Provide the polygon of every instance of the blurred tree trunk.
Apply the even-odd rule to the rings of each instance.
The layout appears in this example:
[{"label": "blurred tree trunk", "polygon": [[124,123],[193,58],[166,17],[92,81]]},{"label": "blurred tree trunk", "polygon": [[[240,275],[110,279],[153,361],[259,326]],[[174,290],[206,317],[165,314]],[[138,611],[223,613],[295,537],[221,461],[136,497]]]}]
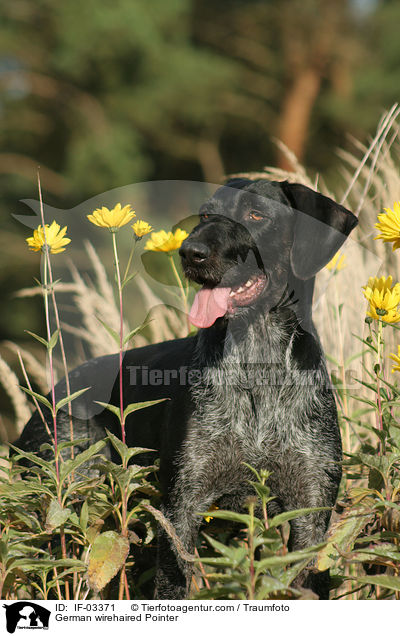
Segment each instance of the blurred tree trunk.
[{"label": "blurred tree trunk", "polygon": [[[349,23],[349,8],[347,0],[337,0],[333,2],[324,2],[320,0],[282,0],[277,21],[286,77],[286,90],[281,103],[281,109],[277,127],[278,138],[293,152],[300,161],[304,158],[310,122],[314,106],[320,92],[323,79],[328,79],[332,85],[331,73],[339,62],[347,68],[349,60],[347,53],[347,31]],[[290,159],[278,149],[278,167],[288,170],[293,169]]]},{"label": "blurred tree trunk", "polygon": [[[305,68],[295,77],[284,98],[282,108],[278,129],[278,137],[296,156],[301,161],[304,156],[304,152],[309,128],[309,124],[313,107],[319,93],[321,82],[321,75],[317,69],[309,68]],[[278,166],[283,169],[288,170],[293,169],[290,159],[280,150],[278,152]]]},{"label": "blurred tree trunk", "polygon": [[[220,129],[222,154],[227,166],[233,163],[225,156],[224,138],[229,134],[238,138],[248,135],[248,131],[257,127],[258,137],[249,137],[248,145],[251,150],[265,139],[264,153],[272,152],[267,148],[270,137],[276,137],[296,155],[301,162],[305,160],[311,120],[316,121],[314,129],[320,125],[321,137],[325,134],[319,112],[315,117],[315,106],[322,90],[346,101],[351,90],[351,71],[359,54],[359,45],[356,41],[354,19],[349,0],[281,0],[277,2],[270,0],[226,0],[227,8],[225,14],[216,14],[215,3],[210,0],[195,0],[194,36],[197,42],[220,52],[222,56],[235,62],[236,75],[230,87],[215,94],[221,112]],[[219,160],[211,147],[203,146],[201,162],[204,174],[219,173]],[[275,161],[280,168],[290,171],[294,167],[281,148],[277,150]],[[328,115],[329,122],[336,119],[332,110]],[[274,160],[266,154],[264,164]],[[242,162],[248,162],[249,158],[242,154]]]},{"label": "blurred tree trunk", "polygon": [[223,162],[219,151],[217,142],[203,139],[197,143],[197,159],[201,167],[205,181],[212,184],[215,183],[220,183],[224,176],[225,172]]}]

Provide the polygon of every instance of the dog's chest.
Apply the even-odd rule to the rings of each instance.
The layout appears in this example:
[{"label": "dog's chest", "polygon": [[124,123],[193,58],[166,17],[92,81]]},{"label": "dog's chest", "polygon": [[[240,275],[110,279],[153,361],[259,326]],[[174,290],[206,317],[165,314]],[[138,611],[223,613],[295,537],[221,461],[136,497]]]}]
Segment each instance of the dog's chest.
[{"label": "dog's chest", "polygon": [[206,368],[202,376],[202,382],[191,390],[194,408],[188,426],[182,454],[189,460],[189,455],[197,465],[223,461],[225,467],[236,466],[242,462],[265,467],[281,464],[288,450],[307,455],[312,455],[319,432],[330,406],[324,396],[325,368],[323,362],[313,374],[300,369],[292,354],[295,331],[288,335],[281,327],[268,325],[266,321],[262,327],[252,327],[243,341],[238,345],[227,339],[223,357],[218,363]]},{"label": "dog's chest", "polygon": [[215,492],[225,491],[236,492],[246,481],[244,462],[258,470],[265,469],[277,476],[287,470],[290,462],[296,470],[300,464],[304,465],[315,460],[316,453],[319,462],[323,463],[334,455],[335,448],[339,447],[334,402],[330,392],[323,389],[328,377],[323,361],[311,375],[300,367],[292,355],[293,338],[282,339],[279,332],[275,340],[264,338],[259,346],[260,339],[251,338],[239,348],[226,349],[222,360],[204,369],[201,383],[191,388],[193,410],[185,430],[185,437],[179,451],[179,472],[178,483],[183,490],[185,484],[191,483],[196,492],[212,482]]},{"label": "dog's chest", "polygon": [[188,429],[187,444],[204,452],[208,457],[211,455],[249,462],[266,454],[271,458],[282,455],[288,447],[305,447],[305,438],[309,437],[308,415],[308,402],[316,402],[314,392],[307,386],[299,387],[299,378],[282,366],[255,364],[238,366],[228,363],[219,368],[208,380],[207,384],[193,391],[195,407]]}]

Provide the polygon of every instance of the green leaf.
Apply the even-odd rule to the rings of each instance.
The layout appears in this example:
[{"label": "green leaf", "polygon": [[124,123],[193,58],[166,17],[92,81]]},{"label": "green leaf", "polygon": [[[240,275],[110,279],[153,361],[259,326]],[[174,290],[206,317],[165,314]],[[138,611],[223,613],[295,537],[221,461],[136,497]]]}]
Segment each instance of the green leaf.
[{"label": "green leaf", "polygon": [[274,577],[265,575],[260,578],[260,582],[255,596],[255,600],[260,600],[269,599],[272,593],[272,598],[276,598],[276,593],[280,591],[287,592],[287,585],[278,580]]},{"label": "green leaf", "polygon": [[[36,480],[33,482],[23,481],[15,483],[9,484],[4,483],[0,484],[0,495],[3,497],[8,497],[15,501],[17,497],[24,497],[25,495],[29,495],[41,493],[47,494],[52,497],[54,493],[52,490]],[[48,464],[44,460],[40,460],[46,465],[46,468]],[[55,470],[54,475],[55,477]]]},{"label": "green leaf", "polygon": [[117,437],[113,434],[110,431],[106,430],[107,435],[115,449],[118,453],[120,455],[121,459],[128,461],[130,457],[129,453],[130,449]]},{"label": "green leaf", "polygon": [[120,345],[120,334],[115,330],[110,327],[101,319],[97,316],[96,317],[97,319],[103,326],[109,334],[114,340],[117,344],[119,347]]},{"label": "green leaf", "polygon": [[45,531],[50,534],[57,528],[65,523],[69,517],[71,513],[71,509],[67,508],[65,510],[55,498],[50,503],[47,513],[46,517],[45,526]]},{"label": "green leaf", "polygon": [[[106,430],[107,435],[115,449],[123,460],[129,461],[135,455],[147,452],[151,452],[156,449],[151,449],[139,447],[134,447],[130,448],[125,444],[117,437],[112,433],[110,431]],[[112,471],[115,466],[116,471],[121,467],[114,464],[110,467]]]},{"label": "green leaf", "polygon": [[148,326],[150,322],[154,319],[152,319],[142,323],[142,324],[134,329],[125,336],[123,340],[123,346],[129,341],[136,335]]},{"label": "green leaf", "polygon": [[47,346],[48,351],[52,351],[52,350],[55,346],[58,340],[60,330],[58,328],[53,334],[50,339]]},{"label": "green leaf", "polygon": [[202,557],[202,558],[198,560],[203,564],[210,565],[214,567],[228,568],[231,567],[237,567],[237,563],[236,565],[232,560],[232,559],[225,557]]},{"label": "green leaf", "polygon": [[334,566],[340,557],[334,546],[337,545],[342,552],[347,553],[352,547],[359,534],[367,524],[374,516],[366,513],[362,514],[363,510],[359,510],[358,514],[352,510],[347,510],[336,522],[332,524],[327,537],[328,541],[325,547],[320,550],[317,559],[317,568],[322,571]]},{"label": "green leaf", "polygon": [[238,547],[226,545],[207,535],[205,535],[206,539],[214,549],[221,554],[226,558],[229,559],[232,567],[237,567],[243,560],[247,558],[247,548],[243,545]]},{"label": "green leaf", "polygon": [[136,273],[132,273],[124,279],[121,285],[121,289],[124,289],[125,285],[137,275]]},{"label": "green leaf", "polygon": [[325,356],[328,361],[334,364],[335,364],[339,369],[341,365],[339,361],[331,355],[325,352]]},{"label": "green leaf", "polygon": [[274,499],[274,497],[270,497],[270,487],[265,484],[261,484],[263,483],[249,481],[249,484],[253,486],[253,487],[260,499],[261,499],[268,502]]},{"label": "green leaf", "polygon": [[111,412],[115,415],[116,415],[120,422],[121,422],[121,413],[120,408],[110,404],[99,401],[95,401],[95,402]]},{"label": "green leaf", "polygon": [[23,457],[33,463],[38,465],[43,468],[45,472],[55,478],[56,474],[54,463],[45,460],[40,457],[34,453],[28,452],[23,451],[10,443],[10,447],[14,449],[17,453],[17,457]]},{"label": "green leaf", "polygon": [[5,565],[7,561],[8,549],[6,541],[3,541],[1,538],[0,540],[0,561]]},{"label": "green leaf", "polygon": [[305,508],[292,510],[279,514],[268,520],[269,528],[273,528],[298,517],[303,516],[317,512],[331,509],[328,507],[320,507],[318,508]]},{"label": "green leaf", "polygon": [[14,560],[13,565],[8,568],[10,571],[16,569],[21,569],[26,572],[47,570],[51,570],[58,567],[68,567],[81,571],[85,569],[84,563],[80,560],[67,558],[63,559],[53,559],[27,558]]},{"label": "green leaf", "polygon": [[97,536],[93,543],[89,556],[88,569],[87,573],[89,586],[97,593],[104,588],[107,583],[117,574],[124,564],[129,552],[129,542],[127,538],[120,535],[113,531],[107,531]]},{"label": "green leaf", "polygon": [[44,396],[31,390],[25,387],[21,386],[19,387],[26,393],[31,396],[36,398],[39,402],[43,403],[51,412],[52,410],[52,406],[48,399]]},{"label": "green leaf", "polygon": [[365,403],[369,405],[375,410],[379,409],[378,408],[377,404],[368,399],[364,398],[361,397],[354,394],[352,395],[353,399],[357,400],[357,401]]},{"label": "green leaf", "polygon": [[34,338],[46,347],[46,349],[48,348],[49,344],[47,340],[28,330],[25,330],[25,332],[32,336]]},{"label": "green leaf", "polygon": [[400,580],[398,576],[385,575],[380,575],[363,576],[351,577],[344,577],[345,579],[350,580],[355,580],[359,584],[368,584],[382,587],[396,591],[400,591]]},{"label": "green leaf", "polygon": [[196,595],[196,600],[201,600],[212,599],[210,600],[221,599],[225,600],[228,599],[243,600],[247,599],[245,592],[239,585],[232,582],[231,584],[223,585],[212,586],[210,589],[206,588],[201,589]]},{"label": "green leaf", "polygon": [[[297,561],[290,567],[284,569],[281,573],[279,577],[280,581],[287,587],[291,585],[294,580],[300,573],[308,563],[308,561],[306,562],[301,561]],[[310,561],[314,556],[315,555],[310,555]]]},{"label": "green leaf", "polygon": [[87,501],[85,501],[82,506],[79,520],[79,524],[82,530],[85,532],[87,528],[88,520],[89,516],[88,505]]},{"label": "green leaf", "polygon": [[124,410],[124,418],[126,418],[130,413],[146,408],[164,401],[168,400],[170,398],[163,398],[163,399],[134,403],[129,404]]},{"label": "green leaf", "polygon": [[253,520],[254,525],[260,527],[264,527],[262,522],[257,518],[252,518],[249,514],[243,513],[238,513],[233,511],[223,510],[212,510],[212,512],[208,511],[206,512],[196,513],[204,517],[211,516],[214,518],[218,518],[243,524],[249,526]]},{"label": "green leaf", "polygon": [[56,413],[64,406],[78,397],[85,392],[91,388],[92,387],[89,387],[79,390],[68,396],[67,396],[59,401],[56,405]]},{"label": "green leaf", "polygon": [[60,482],[62,483],[68,475],[74,471],[80,466],[85,463],[90,459],[97,454],[103,449],[106,444],[106,440],[100,440],[92,445],[87,449],[79,453],[79,455],[73,459],[65,460],[60,466]]},{"label": "green leaf", "polygon": [[377,348],[376,347],[373,343],[369,342],[365,339],[362,338],[354,333],[353,332],[352,336],[364,344],[367,348],[372,350],[376,353],[377,352]]},{"label": "green leaf", "polygon": [[398,386],[394,385],[387,380],[382,376],[380,376],[380,380],[392,389],[392,391],[396,394],[394,395],[399,395],[400,389]]},{"label": "green leaf", "polygon": [[378,560],[380,564],[384,559],[395,563],[399,562],[400,558],[400,553],[398,549],[393,544],[389,543],[390,544],[385,544],[375,545],[369,548],[362,549],[358,549],[351,554],[351,559],[356,561],[363,562],[369,562]]},{"label": "green leaf", "polygon": [[70,440],[58,442],[58,450],[63,450],[69,448],[73,446],[81,446],[84,444],[86,444],[91,441],[90,438],[86,437],[87,438],[76,438],[72,441]]},{"label": "green leaf", "polygon": [[[70,559],[63,559],[56,562],[55,565],[58,569],[58,573],[62,567],[66,568],[56,577],[52,575],[51,578],[47,583],[49,589],[50,589],[56,586],[58,582],[67,576],[76,572],[86,572],[87,566],[83,561]],[[67,561],[74,562],[68,568]]]},{"label": "green leaf", "polygon": [[347,358],[344,363],[345,368],[347,368],[350,363],[356,359],[366,354],[365,350],[360,352],[356,353]]},{"label": "green leaf", "polygon": [[[313,558],[314,554],[312,552],[310,555],[310,550],[305,550],[301,551],[298,551],[286,554],[287,555],[276,555],[262,559],[256,562],[254,567],[257,573],[265,569],[272,568],[278,566],[283,566],[301,561],[309,561]],[[312,550],[316,553],[318,548],[314,547]]]},{"label": "green leaf", "polygon": [[388,476],[392,467],[395,462],[400,460],[400,453],[394,452],[387,455],[379,456],[375,456],[371,454],[363,453],[358,453],[354,456],[359,459],[360,463],[371,468],[376,470],[382,475],[383,479],[387,479]]}]

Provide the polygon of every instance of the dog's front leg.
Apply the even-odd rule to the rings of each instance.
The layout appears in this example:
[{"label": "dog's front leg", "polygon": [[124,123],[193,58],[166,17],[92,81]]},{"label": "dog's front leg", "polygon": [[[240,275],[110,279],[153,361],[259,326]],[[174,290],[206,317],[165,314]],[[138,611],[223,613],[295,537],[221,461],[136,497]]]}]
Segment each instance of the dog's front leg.
[{"label": "dog's front leg", "polygon": [[[290,529],[289,550],[292,551],[301,550],[311,545],[320,543],[324,541],[326,531],[328,527],[331,514],[331,511],[323,511],[295,519],[290,522],[291,530]],[[329,600],[329,588],[330,580],[329,571],[317,571],[314,559],[296,578],[291,585],[312,590],[321,600]]]},{"label": "dog's front leg", "polygon": [[[330,509],[318,511],[293,519],[290,523],[289,551],[296,551],[324,542],[331,515],[331,509],[335,502],[340,475],[340,468],[328,470],[317,470],[314,463],[312,467],[313,475],[311,475],[311,470],[304,466],[302,471],[294,471],[290,487],[287,482],[286,497],[286,509],[302,508],[325,507]],[[310,589],[321,599],[329,599],[329,571],[322,572],[318,571],[313,560],[302,573],[293,582],[294,586]],[[303,481],[299,475],[308,476]],[[298,476],[295,480],[295,472]]]}]

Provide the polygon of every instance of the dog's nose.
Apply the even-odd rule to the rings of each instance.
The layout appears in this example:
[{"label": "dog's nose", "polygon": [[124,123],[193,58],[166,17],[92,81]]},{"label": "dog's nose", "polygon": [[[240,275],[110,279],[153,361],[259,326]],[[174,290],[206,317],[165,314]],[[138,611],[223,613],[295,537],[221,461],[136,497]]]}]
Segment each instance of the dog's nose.
[{"label": "dog's nose", "polygon": [[180,256],[185,259],[189,262],[194,263],[199,263],[207,259],[210,254],[211,250],[206,244],[198,242],[185,240],[183,243],[179,251]]}]

